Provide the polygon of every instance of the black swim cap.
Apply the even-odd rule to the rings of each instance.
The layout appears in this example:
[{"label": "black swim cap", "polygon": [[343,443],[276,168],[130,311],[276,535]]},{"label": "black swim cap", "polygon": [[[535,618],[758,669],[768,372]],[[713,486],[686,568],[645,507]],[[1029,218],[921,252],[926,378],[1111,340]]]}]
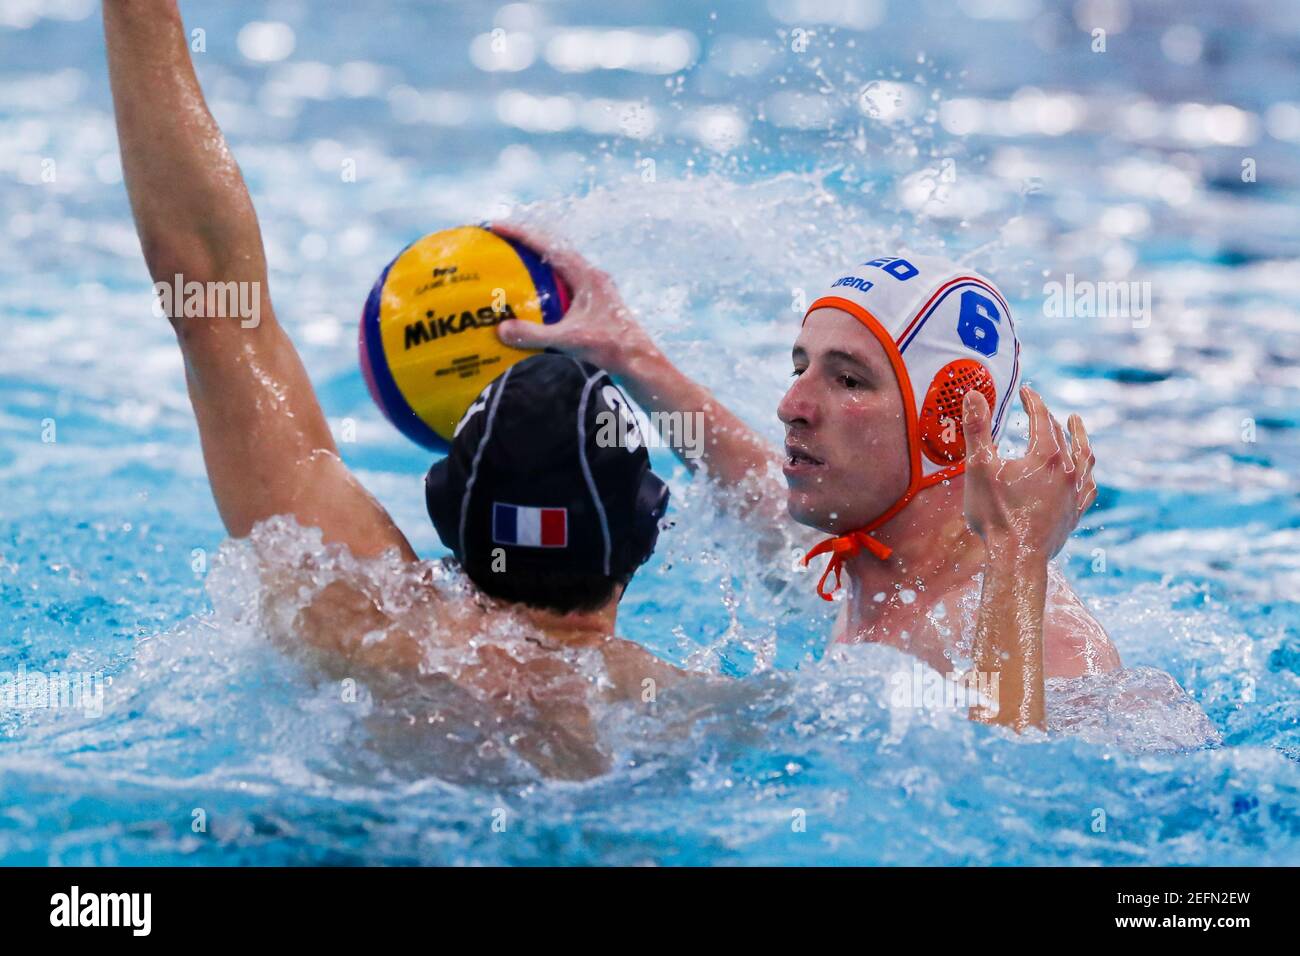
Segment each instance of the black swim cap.
[{"label": "black swim cap", "polygon": [[426,477],[426,504],[440,538],[467,570],[489,566],[496,548],[504,549],[506,572],[554,571],[601,576],[625,583],[653,551],[669,495],[668,487],[650,469],[649,456],[626,398],[607,373],[588,363],[554,353],[541,353],[515,364],[483,390],[457,426],[448,456],[431,467]]}]

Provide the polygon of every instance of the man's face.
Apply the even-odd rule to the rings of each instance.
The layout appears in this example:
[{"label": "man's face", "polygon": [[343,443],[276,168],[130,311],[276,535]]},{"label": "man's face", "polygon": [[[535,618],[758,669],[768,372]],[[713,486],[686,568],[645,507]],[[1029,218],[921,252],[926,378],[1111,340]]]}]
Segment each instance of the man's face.
[{"label": "man's face", "polygon": [[777,414],[786,427],[786,462],[784,468],[789,488],[788,511],[795,520],[829,533],[842,534],[867,524],[900,499],[909,484],[910,462],[903,402],[899,384],[883,345],[856,318],[839,309],[823,308],[810,313],[793,348],[794,380],[779,405]]}]

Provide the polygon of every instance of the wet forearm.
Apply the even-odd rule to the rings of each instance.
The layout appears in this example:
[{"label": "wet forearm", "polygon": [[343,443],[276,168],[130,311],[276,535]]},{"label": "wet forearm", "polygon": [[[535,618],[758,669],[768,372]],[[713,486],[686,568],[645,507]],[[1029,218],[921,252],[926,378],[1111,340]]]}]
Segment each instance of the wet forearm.
[{"label": "wet forearm", "polygon": [[972,709],[971,719],[1023,729],[1030,726],[1045,728],[1045,696],[1043,666],[1043,626],[1047,587],[1047,559],[1043,554],[1025,550],[1014,542],[989,544],[972,656],[976,671],[991,681],[996,674],[996,713],[977,707]]},{"label": "wet forearm", "polygon": [[[681,372],[657,349],[647,349],[637,354],[626,357],[615,372],[620,382],[638,404],[648,412],[679,416],[676,421],[683,422],[689,416],[697,416],[702,425],[702,435],[694,448],[682,448],[679,441],[673,442],[673,449],[688,467],[705,466],[712,480],[725,487],[738,486],[747,481],[762,483],[772,464],[779,465],[779,455],[775,449],[715,398],[710,391]],[[690,429],[680,428],[679,433],[689,433]]]},{"label": "wet forearm", "polygon": [[227,278],[239,278],[241,273],[255,275],[264,270],[264,259],[255,214],[239,169],[205,102],[191,63],[186,36],[175,0],[104,0],[103,9],[109,69],[125,181],[146,261],[154,278],[171,280],[171,272],[222,268]]}]

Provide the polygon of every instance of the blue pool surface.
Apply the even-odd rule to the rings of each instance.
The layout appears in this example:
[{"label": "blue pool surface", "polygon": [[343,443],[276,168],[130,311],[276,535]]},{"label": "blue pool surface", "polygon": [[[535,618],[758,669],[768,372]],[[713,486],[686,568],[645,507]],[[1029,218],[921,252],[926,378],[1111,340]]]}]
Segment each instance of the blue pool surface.
[{"label": "blue pool surface", "polygon": [[[276,521],[253,542],[227,542],[210,496],[171,328],[157,317],[121,183],[97,3],[0,1],[0,674],[102,674],[103,708],[0,708],[0,864],[1300,864],[1300,330],[1300,27],[1287,0],[1244,3],[1016,0],[508,4],[280,0],[182,5],[189,28],[203,30],[198,73],[250,184],[265,232],[276,311],[301,351],[349,462],[426,557],[445,555],[424,512],[421,479],[430,457],[393,431],[371,403],[356,363],[356,319],[375,275],[407,241],[436,228],[513,214],[568,238],[614,277],[657,340],[773,440],[799,296],[863,254],[945,250],[996,277],[1014,304],[1029,379],[1059,414],[1083,414],[1096,446],[1100,499],[1061,558],[1061,568],[1112,635],[1127,671],[1050,687],[1051,734],[1020,737],[948,714],[891,707],[887,688],[912,661],[885,647],[826,648],[831,615],[792,561],[766,564],[664,451],[655,460],[675,487],[670,529],[623,601],[622,633],[671,661],[736,679],[692,704],[696,720],[679,733],[633,709],[609,708],[600,726],[618,769],[584,783],[547,781],[475,759],[501,742],[453,707],[446,714],[464,747],[426,746],[400,707],[370,695],[342,704],[337,685],[269,633],[253,552],[292,561],[321,552],[312,531]],[[1056,313],[1043,288],[1066,278],[1150,283],[1150,321]],[[316,574],[387,574],[333,555]],[[1107,27],[1107,51],[1091,50],[1094,25]],[[1008,445],[1024,445],[1020,415]]]}]

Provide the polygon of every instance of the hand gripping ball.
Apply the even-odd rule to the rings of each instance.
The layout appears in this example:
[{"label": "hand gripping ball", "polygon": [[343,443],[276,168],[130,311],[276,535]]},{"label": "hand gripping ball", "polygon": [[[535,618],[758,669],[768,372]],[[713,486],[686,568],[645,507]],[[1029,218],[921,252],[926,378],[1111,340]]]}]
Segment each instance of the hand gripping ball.
[{"label": "hand gripping ball", "polygon": [[426,448],[446,452],[460,418],[482,389],[510,366],[535,352],[508,347],[499,341],[494,327],[509,318],[549,324],[560,320],[569,304],[569,289],[541,257],[521,243],[484,227],[465,226],[432,233],[408,245],[384,270],[370,292],[362,314],[359,337],[360,364],[368,389],[384,415],[406,436]]}]

